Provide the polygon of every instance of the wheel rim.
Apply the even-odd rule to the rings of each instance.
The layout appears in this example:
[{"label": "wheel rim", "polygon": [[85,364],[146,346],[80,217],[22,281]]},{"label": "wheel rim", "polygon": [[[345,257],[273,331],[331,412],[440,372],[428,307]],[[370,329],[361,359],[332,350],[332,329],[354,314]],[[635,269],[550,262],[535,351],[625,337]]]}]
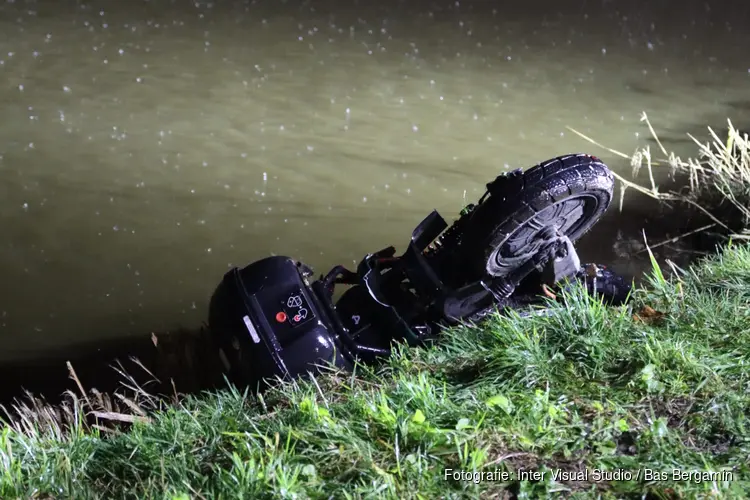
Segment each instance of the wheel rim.
[{"label": "wheel rim", "polygon": [[545,235],[551,232],[567,236],[573,239],[577,238],[593,221],[591,217],[595,212],[600,200],[594,196],[583,194],[578,196],[565,199],[552,205],[537,213],[518,227],[493,249],[487,258],[486,267],[488,274],[495,276],[503,276],[525,264],[531,258],[529,254],[534,254],[540,250],[545,239]]}]

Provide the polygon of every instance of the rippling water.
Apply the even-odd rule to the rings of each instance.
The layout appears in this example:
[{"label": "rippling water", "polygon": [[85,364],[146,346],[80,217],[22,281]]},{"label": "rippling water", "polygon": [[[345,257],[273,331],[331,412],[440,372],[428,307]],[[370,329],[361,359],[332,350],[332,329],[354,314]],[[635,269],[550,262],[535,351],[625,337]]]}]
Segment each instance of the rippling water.
[{"label": "rippling water", "polygon": [[[625,9],[615,2],[526,2],[505,6],[488,2],[289,2],[67,1],[0,3],[0,335],[3,359],[78,341],[143,333],[201,322],[210,293],[226,269],[273,253],[297,256],[322,272],[336,263],[353,263],[370,251],[406,241],[413,226],[434,207],[451,219],[465,202],[478,199],[486,183],[507,168],[527,167],[560,154],[585,150],[599,155],[613,168],[628,173],[628,165],[582,141],[564,128],[569,125],[610,146],[630,153],[648,134],[638,115],[647,110],[671,148],[692,152],[683,135],[747,115],[750,85],[750,60],[746,58],[748,9],[739,3],[718,7],[696,2],[670,9],[657,2]],[[584,257],[611,259],[616,226],[609,221],[586,239]],[[639,214],[638,202],[628,212]]]}]

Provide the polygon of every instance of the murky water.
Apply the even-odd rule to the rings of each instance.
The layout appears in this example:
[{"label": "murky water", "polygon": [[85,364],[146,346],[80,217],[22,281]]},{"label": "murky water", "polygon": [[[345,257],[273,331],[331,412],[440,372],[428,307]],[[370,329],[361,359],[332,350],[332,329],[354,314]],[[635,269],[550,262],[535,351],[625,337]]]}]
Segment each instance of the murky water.
[{"label": "murky water", "polygon": [[[352,263],[368,252],[406,241],[413,226],[434,207],[451,219],[465,202],[478,199],[486,183],[505,168],[527,167],[560,154],[585,150],[600,155],[611,167],[626,173],[629,167],[565,130],[570,125],[612,147],[631,152],[648,133],[638,117],[645,109],[669,140],[711,124],[723,124],[750,95],[750,61],[745,57],[750,35],[742,34],[748,8],[682,4],[676,12],[657,6],[618,12],[614,2],[534,3],[505,7],[488,2],[371,3],[317,2],[21,2],[0,3],[0,322],[1,358],[10,358],[76,341],[123,336],[199,324],[205,317],[208,297],[226,269],[273,253],[297,256],[322,272],[336,263]],[[585,258],[611,258],[616,216],[586,239]],[[690,144],[677,141],[672,146],[690,151]]]}]

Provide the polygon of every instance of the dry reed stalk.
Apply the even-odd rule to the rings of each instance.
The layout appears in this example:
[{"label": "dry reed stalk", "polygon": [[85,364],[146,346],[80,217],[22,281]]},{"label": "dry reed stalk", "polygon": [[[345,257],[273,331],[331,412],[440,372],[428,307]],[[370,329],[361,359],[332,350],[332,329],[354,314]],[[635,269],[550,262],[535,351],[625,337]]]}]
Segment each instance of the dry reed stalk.
[{"label": "dry reed stalk", "polygon": [[[664,147],[646,113],[642,112],[641,121],[646,123],[653,138],[664,157],[654,160],[649,146],[638,148],[631,156],[603,145],[571,127],[565,127],[587,141],[615,155],[630,161],[632,168],[632,174],[635,178],[644,164],[648,172],[650,186],[643,186],[614,172],[614,176],[621,182],[620,209],[622,211],[626,189],[632,189],[664,203],[672,201],[687,203],[703,213],[714,223],[703,227],[701,231],[717,225],[728,231],[733,239],[750,240],[750,232],[734,233],[729,226],[698,201],[701,195],[712,189],[733,205],[744,218],[744,226],[750,225],[750,141],[747,134],[742,133],[728,120],[727,140],[722,141],[711,127],[707,127],[712,138],[712,142],[702,143],[691,135],[687,134],[698,147],[698,158],[689,158],[685,161]],[[689,181],[689,189],[687,194],[678,192],[660,192],[656,183],[653,168],[659,166],[669,166],[671,175],[677,172],[687,174]],[[699,231],[692,231],[676,238],[684,237]],[[673,242],[674,238],[661,243]]]}]

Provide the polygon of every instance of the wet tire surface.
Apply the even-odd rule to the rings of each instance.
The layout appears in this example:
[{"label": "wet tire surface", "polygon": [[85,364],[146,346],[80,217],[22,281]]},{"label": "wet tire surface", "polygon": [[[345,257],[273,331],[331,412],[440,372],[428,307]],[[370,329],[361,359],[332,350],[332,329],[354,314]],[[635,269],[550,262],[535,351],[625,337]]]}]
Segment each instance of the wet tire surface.
[{"label": "wet tire surface", "polygon": [[479,279],[486,275],[497,276],[505,275],[525,262],[521,255],[534,251],[540,240],[540,233],[546,227],[555,227],[574,242],[588,231],[608,208],[613,197],[614,177],[607,167],[596,157],[583,154],[572,154],[554,158],[536,165],[518,176],[509,178],[501,189],[493,193],[477,207],[462,238],[459,262],[463,262],[470,280]]}]

